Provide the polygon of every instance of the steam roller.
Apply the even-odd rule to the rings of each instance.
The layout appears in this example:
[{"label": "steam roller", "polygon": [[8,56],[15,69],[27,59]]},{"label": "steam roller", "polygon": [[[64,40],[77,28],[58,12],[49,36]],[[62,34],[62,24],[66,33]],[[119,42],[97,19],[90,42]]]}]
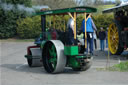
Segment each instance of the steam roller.
[{"label": "steam roller", "polygon": [[[73,68],[71,69],[74,71],[84,71],[90,68],[92,63],[92,55],[86,54],[84,54],[85,47],[86,49],[87,47],[86,38],[87,36],[85,31],[85,39],[84,46],[78,42],[77,37],[77,32],[76,28],[77,22],[77,14],[83,14],[86,20],[87,20],[91,14],[92,13],[97,11],[97,9],[92,7],[87,7],[81,6],[79,7],[67,8],[63,9],[51,10],[45,10],[45,9],[41,11],[36,13],[35,15],[40,15],[41,17],[41,25],[42,31],[40,35],[35,41],[35,45],[33,46],[29,46],[27,49],[27,53],[25,56],[30,67],[39,67],[43,66],[46,72],[56,74],[54,73],[59,73],[64,71],[65,67]],[[55,25],[58,20],[54,19],[57,17],[55,16],[60,16],[61,14],[64,18],[66,16],[64,15],[68,15],[73,19],[74,25],[74,33],[73,35],[69,35],[72,34],[67,30],[65,25],[66,23],[66,21],[60,22],[62,23],[58,25],[64,24],[63,26],[65,27],[61,28],[60,28],[61,26],[56,27]],[[53,19],[53,23],[49,24],[46,22],[50,19]],[[73,40],[71,44],[70,45],[70,40],[72,36]],[[45,25],[50,25],[54,27],[50,28],[48,28],[50,27]],[[85,16],[88,14],[89,16]],[[85,28],[86,30],[86,26],[85,25]],[[63,18],[62,20],[64,20]],[[86,25],[86,23],[84,24]],[[72,16],[73,15],[75,16]]]}]

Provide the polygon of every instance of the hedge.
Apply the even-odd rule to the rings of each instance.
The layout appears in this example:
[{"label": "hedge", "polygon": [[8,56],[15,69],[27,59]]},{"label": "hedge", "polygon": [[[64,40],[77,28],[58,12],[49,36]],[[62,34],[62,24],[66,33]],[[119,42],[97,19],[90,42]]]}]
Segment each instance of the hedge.
[{"label": "hedge", "polygon": [[112,14],[101,14],[97,15],[94,15],[93,17],[93,21],[94,21],[96,26],[99,32],[101,26],[102,27],[105,29],[108,27],[109,27],[109,26],[113,21],[114,19]]},{"label": "hedge", "polygon": [[24,19],[19,19],[17,22],[17,34],[19,38],[28,38],[26,39],[30,38],[34,38],[38,37],[41,32],[41,20],[40,16],[36,16],[34,17],[28,17]]},{"label": "hedge", "polygon": [[[34,38],[38,37],[41,32],[41,20],[40,16],[37,16],[33,17],[28,17],[24,19],[19,19],[17,22],[18,27],[17,28],[17,33],[20,38]],[[102,27],[106,29],[109,25],[110,24],[113,22],[113,15],[109,14],[110,15],[105,15],[99,14],[101,15],[95,15],[92,17],[95,24],[99,32],[100,27]],[[55,20],[56,24],[55,22],[55,28],[60,30],[64,30],[63,27],[64,29],[64,24],[65,22],[65,27],[67,27],[66,24],[69,18],[69,16],[64,16],[66,17],[60,16],[56,16]],[[54,24],[50,22],[53,22],[53,16],[51,17],[47,17],[47,22],[46,20],[47,26],[47,28],[54,28],[53,25]],[[82,21],[84,18],[83,16],[79,15],[77,19],[77,26],[78,30],[80,30]]]}]

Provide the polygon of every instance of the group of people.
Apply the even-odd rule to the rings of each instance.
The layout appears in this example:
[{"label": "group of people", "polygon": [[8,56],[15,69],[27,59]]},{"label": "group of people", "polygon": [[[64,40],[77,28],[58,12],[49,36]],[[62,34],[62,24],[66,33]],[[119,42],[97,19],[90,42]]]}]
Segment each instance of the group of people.
[{"label": "group of people", "polygon": [[[86,17],[87,18],[86,23],[86,29],[87,39],[86,37],[87,43],[87,48],[84,49],[84,54],[86,54],[91,53],[89,54],[93,55],[93,42],[95,45],[95,47],[97,50],[96,37],[97,39],[96,35],[97,29],[91,17],[91,15],[87,14]],[[74,22],[72,18],[70,18],[67,25],[69,37],[69,45],[74,45],[75,44],[74,35]],[[100,32],[99,33],[100,45],[102,52],[104,49],[104,40],[105,38],[108,39],[106,38],[107,34],[102,27]],[[81,27],[81,31],[83,34],[83,38],[85,44],[85,19],[83,19]]]}]

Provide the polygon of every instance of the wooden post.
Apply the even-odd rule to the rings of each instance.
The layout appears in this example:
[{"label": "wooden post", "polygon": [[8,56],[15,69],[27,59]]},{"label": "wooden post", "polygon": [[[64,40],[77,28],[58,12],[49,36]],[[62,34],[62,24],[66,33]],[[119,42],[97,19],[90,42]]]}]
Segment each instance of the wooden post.
[{"label": "wooden post", "polygon": [[86,27],[86,13],[84,13],[85,19],[85,35],[84,33],[85,37],[85,48],[87,48],[87,38]]},{"label": "wooden post", "polygon": [[69,16],[74,20],[74,18],[70,12],[68,12]]},{"label": "wooden post", "polygon": [[74,39],[76,39],[76,12],[74,12]]},{"label": "wooden post", "polygon": [[76,39],[76,12],[74,12],[74,18],[70,12],[68,13],[70,17],[74,20],[74,39]]}]

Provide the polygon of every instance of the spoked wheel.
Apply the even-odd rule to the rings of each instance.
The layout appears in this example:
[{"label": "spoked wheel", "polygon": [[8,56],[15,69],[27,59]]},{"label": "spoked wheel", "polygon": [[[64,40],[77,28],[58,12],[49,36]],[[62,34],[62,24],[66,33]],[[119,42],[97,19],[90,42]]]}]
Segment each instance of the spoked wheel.
[{"label": "spoked wheel", "polygon": [[50,40],[52,41],[47,41],[44,46],[42,56],[43,60],[43,64],[45,69],[48,73],[55,73],[63,71],[64,68],[66,64],[66,56],[64,54],[64,46],[61,41],[57,40]]},{"label": "spoked wheel", "polygon": [[119,39],[120,39],[120,38],[119,34],[120,36],[119,32],[120,33],[118,29],[118,28],[115,23],[111,23],[113,24],[110,24],[108,31],[108,41],[109,49],[112,54],[118,55],[122,53],[124,49],[124,48],[121,47],[120,43],[121,43]]}]

